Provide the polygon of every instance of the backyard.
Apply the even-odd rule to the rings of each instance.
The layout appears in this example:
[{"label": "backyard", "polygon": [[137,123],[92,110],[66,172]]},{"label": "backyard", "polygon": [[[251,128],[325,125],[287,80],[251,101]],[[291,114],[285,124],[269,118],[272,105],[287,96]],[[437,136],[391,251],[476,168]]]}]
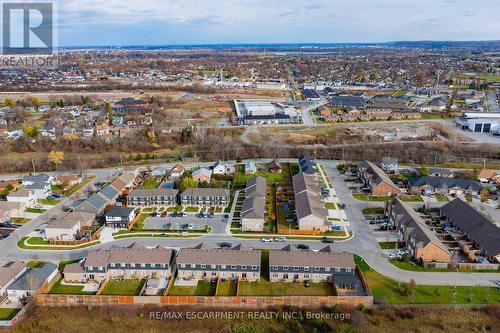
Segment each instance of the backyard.
[{"label": "backyard", "polygon": [[238,286],[237,282],[233,281],[219,281],[217,287],[217,291],[216,295],[219,296],[236,296],[237,290],[237,286]]},{"label": "backyard", "polygon": [[62,276],[54,285],[49,292],[49,294],[68,294],[89,295],[93,295],[97,293],[95,292],[84,292],[83,290],[83,286],[71,285],[66,285],[62,284],[63,278]]},{"label": "backyard", "polygon": [[22,309],[13,308],[0,308],[0,320],[10,320]]},{"label": "backyard", "polygon": [[[266,178],[268,185],[282,182],[289,181],[291,173],[291,168],[289,163],[282,163],[282,171],[279,173],[273,173],[265,171],[258,171],[253,174],[245,174],[245,166],[242,164],[237,165],[236,171],[233,180],[233,189],[240,189],[245,187],[248,179],[254,176],[261,176]],[[257,169],[258,169],[266,165],[264,164],[257,164]]]},{"label": "backyard", "polygon": [[145,282],[145,279],[140,280],[128,279],[121,280],[111,279],[106,285],[101,293],[103,295],[139,295]]},{"label": "backyard", "polygon": [[175,285],[171,287],[168,293],[169,296],[214,296],[216,292],[217,282],[202,281],[198,281],[197,286],[175,286]]}]

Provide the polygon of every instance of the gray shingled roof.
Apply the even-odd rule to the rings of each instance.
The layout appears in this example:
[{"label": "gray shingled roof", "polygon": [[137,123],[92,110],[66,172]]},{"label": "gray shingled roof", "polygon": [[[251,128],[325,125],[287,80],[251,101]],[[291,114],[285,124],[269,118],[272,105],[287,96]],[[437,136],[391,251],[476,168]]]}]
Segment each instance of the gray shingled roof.
[{"label": "gray shingled roof", "polygon": [[355,268],[354,256],[350,253],[335,251],[330,245],[317,252],[309,250],[299,250],[291,246],[287,246],[280,250],[273,250],[269,251],[269,266],[284,266],[315,267],[332,267]]},{"label": "gray shingled roof", "polygon": [[147,264],[170,264],[173,253],[173,250],[162,247],[151,248],[147,248],[138,243],[135,243],[130,246],[123,248],[117,248],[109,250],[100,250],[89,252],[89,253],[83,265],[85,267],[100,267],[107,266],[111,263],[140,264],[142,263]]},{"label": "gray shingled roof", "polygon": [[167,188],[160,187],[162,188],[150,189],[136,189],[131,192],[128,196],[129,197],[164,197],[177,196],[179,190],[175,189],[171,189]]},{"label": "gray shingled roof", "polygon": [[413,237],[418,245],[421,247],[425,247],[430,243],[432,243],[440,248],[445,251],[449,253],[448,249],[431,229],[427,225],[423,219],[406,203],[402,201],[398,198],[394,198],[392,202],[394,208],[395,213],[400,216],[399,224],[405,225],[408,236]]},{"label": "gray shingled roof", "polygon": [[241,218],[256,218],[263,219],[265,215],[265,207],[266,199],[263,197],[251,197],[245,199],[242,205],[241,212]]},{"label": "gray shingled roof", "polygon": [[293,185],[295,196],[295,202],[297,217],[299,219],[312,215],[319,217],[326,220],[328,213],[324,207],[321,200],[319,191],[321,191],[315,180],[315,176],[302,173],[292,176]]},{"label": "gray shingled roof", "polygon": [[116,197],[118,195],[119,191],[109,185],[108,185],[99,191],[99,192],[107,198],[111,200],[112,199]]},{"label": "gray shingled roof", "polygon": [[199,197],[197,196],[204,197],[202,196],[209,197],[228,197],[230,193],[230,191],[226,189],[216,188],[187,188],[189,189],[185,189],[182,193],[182,196],[190,196]]},{"label": "gray shingled roof", "polygon": [[368,172],[369,173],[373,175],[373,182],[376,184],[380,184],[378,183],[383,182],[397,189],[398,187],[381,168],[369,161],[365,160],[366,161],[361,162],[361,168],[366,168]]},{"label": "gray shingled roof", "polygon": [[0,268],[0,288],[4,287],[10,282],[19,274],[24,270],[26,266],[23,262],[13,262]]},{"label": "gray shingled roof", "polygon": [[478,212],[465,202],[458,198],[457,198],[441,207],[441,212],[453,222],[458,227],[483,248],[484,248],[489,256],[498,256],[500,253],[500,229],[492,222]]},{"label": "gray shingled roof", "polygon": [[214,264],[227,265],[237,265],[260,266],[261,262],[261,250],[252,250],[240,249],[237,247],[231,249],[207,248],[203,246],[198,246],[198,248],[189,249],[183,248],[180,249],[177,259],[177,264],[203,264],[210,265]]},{"label": "gray shingled roof", "polygon": [[440,188],[440,189],[457,187],[466,190],[470,189],[476,191],[480,191],[483,187],[483,185],[475,181],[467,179],[459,179],[436,177],[413,177],[408,180],[409,185],[412,187],[420,187],[426,185],[430,186],[434,188]]},{"label": "gray shingled roof", "polygon": [[112,216],[127,217],[131,214],[130,213],[134,211],[134,208],[130,207],[114,207],[105,214],[105,216]]},{"label": "gray shingled roof", "polygon": [[40,267],[32,268],[29,269],[25,272],[14,282],[8,287],[8,290],[36,290],[40,288],[43,284],[50,276],[52,274],[58,270],[58,266],[54,264],[49,262]]},{"label": "gray shingled roof", "polygon": [[88,203],[97,209],[101,209],[105,207],[107,205],[108,201],[103,196],[98,193],[95,193],[86,199],[87,204]]}]

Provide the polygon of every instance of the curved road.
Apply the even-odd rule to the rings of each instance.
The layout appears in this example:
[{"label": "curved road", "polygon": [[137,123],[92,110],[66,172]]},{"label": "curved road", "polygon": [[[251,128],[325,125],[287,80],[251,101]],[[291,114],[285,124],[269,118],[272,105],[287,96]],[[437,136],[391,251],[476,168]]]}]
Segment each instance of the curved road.
[{"label": "curved road", "polygon": [[[412,278],[420,285],[493,286],[500,277],[500,273],[466,273],[444,272],[415,272],[402,270],[389,263],[379,246],[373,233],[365,221],[359,206],[364,204],[356,200],[351,196],[343,179],[336,169],[336,161],[321,161],[327,172],[334,181],[334,187],[341,202],[347,204],[346,213],[351,225],[353,237],[346,241],[340,241],[333,244],[337,249],[354,253],[364,258],[369,265],[383,275],[403,282],[409,282]],[[91,248],[76,250],[43,251],[23,250],[18,248],[16,244],[19,238],[44,223],[47,219],[41,217],[34,220],[22,227],[19,232],[15,232],[0,242],[0,262],[7,262],[15,260],[43,260],[57,262],[63,260],[82,258],[91,250],[104,249],[127,246],[134,242],[139,242],[147,246],[155,246],[159,245],[172,248],[191,247],[203,242],[215,247],[219,242],[224,241],[232,243],[233,245],[241,243],[246,246],[254,248],[279,249],[288,243],[293,244],[303,243],[309,245],[313,249],[319,249],[326,246],[318,241],[292,240],[282,243],[263,243],[257,239],[241,239],[225,234],[210,234],[195,238],[126,238],[98,245]],[[58,205],[46,213],[52,214],[61,209]]]}]

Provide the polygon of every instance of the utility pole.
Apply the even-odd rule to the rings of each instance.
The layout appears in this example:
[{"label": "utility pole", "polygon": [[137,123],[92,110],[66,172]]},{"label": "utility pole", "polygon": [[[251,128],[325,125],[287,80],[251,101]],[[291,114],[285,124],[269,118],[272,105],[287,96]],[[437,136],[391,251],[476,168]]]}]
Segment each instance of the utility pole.
[{"label": "utility pole", "polygon": [[36,173],[35,167],[35,163],[34,159],[32,159],[32,163],[33,173]]}]

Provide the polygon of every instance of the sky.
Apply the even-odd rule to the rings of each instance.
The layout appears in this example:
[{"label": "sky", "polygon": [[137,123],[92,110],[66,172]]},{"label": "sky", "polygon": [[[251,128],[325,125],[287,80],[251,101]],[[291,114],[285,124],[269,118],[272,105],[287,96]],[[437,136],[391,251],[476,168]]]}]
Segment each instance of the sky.
[{"label": "sky", "polygon": [[325,43],[348,42],[374,42],[420,40],[500,40],[500,0],[190,0],[59,0],[59,46],[142,45],[253,43]]}]

